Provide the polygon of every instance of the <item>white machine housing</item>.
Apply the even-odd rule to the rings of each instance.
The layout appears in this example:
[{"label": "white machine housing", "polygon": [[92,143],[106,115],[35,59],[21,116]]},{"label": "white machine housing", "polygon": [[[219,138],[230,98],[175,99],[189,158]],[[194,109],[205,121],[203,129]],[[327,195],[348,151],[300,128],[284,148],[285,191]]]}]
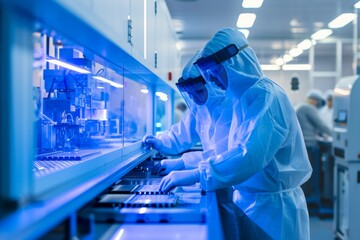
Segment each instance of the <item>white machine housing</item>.
[{"label": "white machine housing", "polygon": [[359,206],[360,202],[360,104],[360,81],[358,75],[342,78],[335,88],[334,93],[334,110],[333,119],[334,123],[333,142],[333,151],[335,158],[335,165],[334,174],[335,178],[334,191],[334,228],[337,239],[360,239],[360,229],[358,223],[358,219],[360,215],[360,210]]}]

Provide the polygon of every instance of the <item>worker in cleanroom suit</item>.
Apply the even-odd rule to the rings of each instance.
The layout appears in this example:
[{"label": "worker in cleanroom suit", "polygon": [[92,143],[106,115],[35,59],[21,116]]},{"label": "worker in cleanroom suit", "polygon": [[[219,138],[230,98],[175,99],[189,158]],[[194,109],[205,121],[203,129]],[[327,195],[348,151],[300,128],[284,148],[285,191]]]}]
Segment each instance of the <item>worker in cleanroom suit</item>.
[{"label": "worker in cleanroom suit", "polygon": [[[204,151],[212,149],[218,154],[226,150],[228,145],[228,135],[232,117],[231,107],[232,101],[225,97],[224,90],[220,89],[212,89],[209,92],[204,85],[205,81],[198,71],[193,65],[194,61],[201,57],[201,51],[198,51],[189,61],[183,71],[182,76],[176,84],[185,101],[189,107],[189,110],[182,120],[175,124],[167,131],[158,134],[157,136],[149,135],[144,136],[143,141],[144,145],[150,146],[161,153],[171,155],[177,155],[189,149],[199,142],[201,142]],[[164,176],[173,170],[193,169],[197,167],[199,162],[204,159],[200,151],[194,151],[182,154],[181,158],[175,159],[164,160],[156,167],[154,172]],[[196,94],[200,92],[205,94]]]},{"label": "worker in cleanroom suit", "polygon": [[[182,76],[176,85],[183,96],[190,110],[181,121],[173,125],[168,131],[161,133],[156,136],[148,135],[143,138],[144,145],[149,145],[160,152],[166,154],[179,154],[189,149],[198,142],[201,142],[203,150],[212,150],[219,154],[227,150],[228,144],[228,137],[232,116],[232,105],[231,101],[225,97],[224,89],[207,89],[205,85],[205,81],[193,64],[195,60],[202,56],[198,51],[185,67],[183,71]],[[236,207],[232,200],[233,189],[230,187],[216,189],[216,193],[223,231],[225,239],[238,239],[238,225],[236,221],[235,209]],[[174,170],[183,170],[178,171],[186,175],[190,173],[198,167],[198,163],[203,159],[203,155],[201,151],[185,152],[179,159],[172,159],[162,160],[159,164],[155,165],[153,173],[157,173],[164,176]]]},{"label": "worker in cleanroom suit", "polygon": [[232,185],[235,189],[233,199],[238,208],[238,215],[240,219],[240,233],[242,239],[309,239],[309,217],[305,197],[300,185],[307,181],[311,174],[312,170],[307,154],[301,130],[294,110],[292,105],[283,89],[263,74],[256,56],[243,34],[236,29],[226,28],[216,33],[203,50],[203,56],[194,64],[199,70],[209,86],[214,86],[225,90],[226,96],[233,101],[233,116],[229,136],[228,151],[210,156],[206,161],[201,161],[198,168],[186,176],[175,170],[161,180],[160,187],[161,191],[167,191],[176,186],[190,184],[196,181],[200,181],[203,188],[210,190]]}]

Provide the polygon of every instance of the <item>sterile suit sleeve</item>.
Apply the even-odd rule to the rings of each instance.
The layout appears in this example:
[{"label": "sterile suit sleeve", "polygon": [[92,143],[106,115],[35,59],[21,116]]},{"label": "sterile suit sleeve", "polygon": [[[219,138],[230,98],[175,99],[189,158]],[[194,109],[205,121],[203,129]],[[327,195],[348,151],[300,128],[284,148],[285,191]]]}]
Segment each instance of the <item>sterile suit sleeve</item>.
[{"label": "sterile suit sleeve", "polygon": [[308,116],[311,123],[315,126],[318,131],[319,134],[326,134],[330,136],[332,134],[331,130],[321,118],[320,116],[320,112],[317,109],[313,108],[309,108],[309,114]]},{"label": "sterile suit sleeve", "polygon": [[172,126],[168,131],[161,133],[157,136],[162,142],[163,144],[159,150],[161,153],[168,154],[178,154],[185,151],[189,149],[198,142],[201,141],[196,131],[196,120],[192,113],[189,111],[182,120]]},{"label": "sterile suit sleeve", "polygon": [[202,153],[201,151],[196,151],[192,152],[188,152],[183,154],[182,157],[184,163],[185,169],[192,169],[197,168],[199,162],[203,160]]},{"label": "sterile suit sleeve", "polygon": [[233,129],[234,143],[235,147],[207,161],[201,162],[207,164],[208,173],[211,177],[205,181],[207,190],[213,190],[217,188],[225,187],[239,184],[245,181],[262,169],[273,159],[275,154],[283,143],[287,135],[288,128],[282,114],[286,114],[279,109],[274,112],[270,110],[272,103],[273,105],[274,98],[270,93],[264,90],[258,92],[256,90],[248,90],[253,92],[250,98],[244,98],[240,106],[247,106],[245,112],[243,108],[238,109],[243,113],[236,115],[240,118],[236,120],[241,123],[237,129]]}]

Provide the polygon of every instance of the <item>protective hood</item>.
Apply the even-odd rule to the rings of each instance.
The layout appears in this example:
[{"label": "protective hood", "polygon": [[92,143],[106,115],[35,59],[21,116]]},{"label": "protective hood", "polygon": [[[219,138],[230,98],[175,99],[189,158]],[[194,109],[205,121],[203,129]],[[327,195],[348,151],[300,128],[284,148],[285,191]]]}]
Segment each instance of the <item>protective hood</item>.
[{"label": "protective hood", "polygon": [[[225,91],[209,83],[205,83],[207,91],[208,90],[206,102],[200,106],[193,101],[188,99],[190,98],[183,94],[184,98],[192,112],[195,113],[196,111],[196,116],[200,118],[199,114],[203,115],[204,114],[209,114],[211,117],[211,119],[214,123],[218,119],[221,111],[220,107],[222,102],[225,100]],[[184,68],[182,74],[182,79],[195,79],[201,77],[201,75],[197,69],[193,64],[196,60],[202,56],[202,51],[200,50],[195,53],[195,54],[189,61]]]},{"label": "protective hood", "polygon": [[247,45],[248,45],[248,41],[242,33],[236,29],[232,28],[225,28],[216,33],[212,39],[208,42],[203,50],[203,54],[202,55],[204,58],[222,49],[231,44],[235,44],[241,50],[236,55],[225,61],[222,64],[223,69],[225,70],[228,83],[228,87],[226,93],[230,97],[235,97],[240,98],[245,91],[249,88],[264,75],[262,71],[259,63],[255,53],[252,48],[248,46],[246,48],[242,48]]},{"label": "protective hood", "polygon": [[312,89],[308,91],[307,96],[308,99],[312,99],[317,101],[317,106],[315,106],[319,109],[325,105],[326,103],[326,102],[321,91],[317,89]]}]

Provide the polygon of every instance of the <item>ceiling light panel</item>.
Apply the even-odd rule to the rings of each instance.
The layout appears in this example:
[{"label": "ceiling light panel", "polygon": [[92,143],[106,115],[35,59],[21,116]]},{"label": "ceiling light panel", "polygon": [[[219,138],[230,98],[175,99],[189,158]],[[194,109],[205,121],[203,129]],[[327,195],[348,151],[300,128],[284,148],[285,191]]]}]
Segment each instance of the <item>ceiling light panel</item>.
[{"label": "ceiling light panel", "polygon": [[328,24],[328,27],[331,28],[339,28],[343,27],[354,20],[356,18],[356,14],[352,13],[344,13],[340,15]]},{"label": "ceiling light panel", "polygon": [[275,60],[275,64],[278,65],[283,65],[284,63],[284,59],[282,58],[278,58]]},{"label": "ceiling light panel", "polygon": [[285,63],[289,62],[293,60],[293,57],[291,55],[287,54],[286,53],[283,57]]},{"label": "ceiling light panel", "polygon": [[242,7],[245,8],[260,8],[262,6],[263,2],[263,0],[243,0]]},{"label": "ceiling light panel", "polygon": [[252,27],[254,23],[256,18],[256,14],[252,13],[243,13],[239,15],[237,22],[237,27],[240,28],[248,28]]},{"label": "ceiling light panel", "polygon": [[326,38],[331,35],[333,31],[330,29],[322,29],[318,31],[311,35],[311,38],[315,40],[321,40]]},{"label": "ceiling light panel", "polygon": [[354,8],[360,8],[360,1],[354,4]]},{"label": "ceiling light panel", "polygon": [[280,66],[271,64],[262,64],[261,67],[263,71],[271,71],[280,70],[281,68]]},{"label": "ceiling light panel", "polygon": [[286,64],[282,66],[282,69],[286,71],[295,70],[302,70],[306,71],[311,70],[311,65],[309,64]]},{"label": "ceiling light panel", "polygon": [[296,57],[302,54],[303,52],[303,50],[298,48],[294,48],[289,51],[289,55],[293,57]]},{"label": "ceiling light panel", "polygon": [[306,39],[304,40],[297,45],[297,48],[304,50],[308,50],[307,49],[311,48],[312,44],[312,41],[308,39]]}]

